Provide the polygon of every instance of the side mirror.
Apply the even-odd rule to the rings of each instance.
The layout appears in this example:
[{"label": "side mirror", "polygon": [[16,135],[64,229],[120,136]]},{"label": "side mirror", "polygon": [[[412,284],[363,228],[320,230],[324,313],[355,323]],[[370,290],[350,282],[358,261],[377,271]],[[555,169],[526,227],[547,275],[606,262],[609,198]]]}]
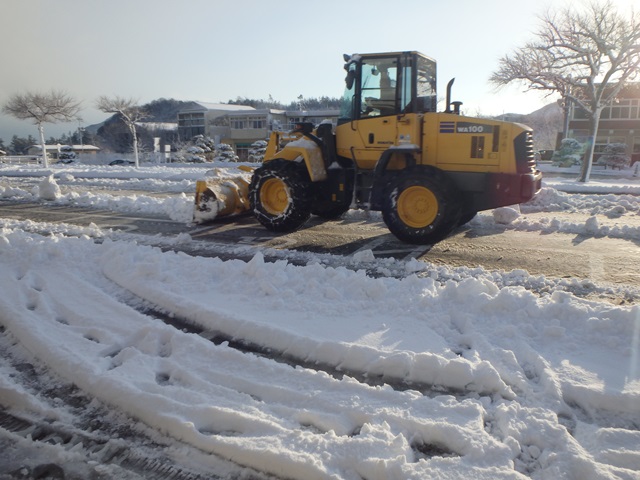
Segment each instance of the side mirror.
[{"label": "side mirror", "polygon": [[352,90],[353,86],[355,80],[356,72],[353,70],[349,70],[345,79],[346,86],[348,90]]}]

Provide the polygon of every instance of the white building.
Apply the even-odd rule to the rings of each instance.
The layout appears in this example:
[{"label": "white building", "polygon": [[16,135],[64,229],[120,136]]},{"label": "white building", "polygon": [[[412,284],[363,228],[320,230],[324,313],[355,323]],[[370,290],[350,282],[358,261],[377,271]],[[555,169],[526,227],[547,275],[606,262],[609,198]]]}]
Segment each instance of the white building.
[{"label": "white building", "polygon": [[217,143],[225,143],[231,145],[241,160],[246,160],[251,145],[258,140],[267,140],[272,131],[291,131],[298,122],[309,122],[317,125],[326,120],[330,120],[335,126],[339,114],[339,110],[295,111],[287,111],[275,109],[257,109],[247,106],[196,102],[194,107],[181,110],[178,114],[178,129],[180,140],[189,140],[198,135],[203,135],[211,138]]},{"label": "white building", "polygon": [[[70,150],[78,155],[81,154],[96,154],[101,148],[91,145],[64,145],[59,144],[55,145],[44,145],[47,153],[47,157],[54,160],[57,160],[62,152]],[[32,145],[27,151],[27,155],[40,156],[42,150],[40,145]]]}]

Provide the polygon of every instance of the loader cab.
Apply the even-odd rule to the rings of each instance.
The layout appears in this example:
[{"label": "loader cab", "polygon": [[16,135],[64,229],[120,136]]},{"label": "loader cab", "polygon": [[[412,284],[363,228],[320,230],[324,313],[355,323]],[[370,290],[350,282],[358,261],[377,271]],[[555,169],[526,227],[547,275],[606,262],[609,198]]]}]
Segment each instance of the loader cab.
[{"label": "loader cab", "polygon": [[364,119],[412,113],[435,112],[437,99],[436,88],[436,62],[417,52],[401,52],[393,53],[357,55],[345,56],[346,84],[339,124]]}]

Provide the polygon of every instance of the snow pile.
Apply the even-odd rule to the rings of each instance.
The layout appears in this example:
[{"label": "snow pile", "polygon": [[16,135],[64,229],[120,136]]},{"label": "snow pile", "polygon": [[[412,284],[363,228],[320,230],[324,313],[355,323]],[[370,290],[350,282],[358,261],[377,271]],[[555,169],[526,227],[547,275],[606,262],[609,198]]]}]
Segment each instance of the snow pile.
[{"label": "snow pile", "polygon": [[593,213],[605,214],[614,209],[619,211],[640,212],[640,203],[638,200],[638,194],[633,195],[599,194],[569,194],[550,187],[543,187],[536,197],[529,202],[522,205],[523,212],[531,212],[543,210],[548,212],[555,211],[589,211]]},{"label": "snow pile", "polygon": [[590,216],[583,221],[577,222],[555,217],[544,217],[532,219],[513,211],[501,209],[497,209],[490,213],[481,213],[471,221],[471,225],[483,225],[488,226],[495,225],[506,226],[512,229],[528,231],[539,231],[545,233],[559,233],[627,239],[640,239],[640,224],[628,225],[622,222],[611,225],[601,224],[602,218],[595,215]]},{"label": "snow pile", "polygon": [[37,194],[41,199],[46,200],[56,200],[61,196],[61,191],[58,185],[54,180],[53,175],[49,175],[49,176],[42,180],[39,185]]},{"label": "snow pile", "polygon": [[503,207],[495,209],[492,212],[495,223],[499,224],[506,225],[513,223],[516,219],[520,217],[520,213],[519,208],[509,207]]}]

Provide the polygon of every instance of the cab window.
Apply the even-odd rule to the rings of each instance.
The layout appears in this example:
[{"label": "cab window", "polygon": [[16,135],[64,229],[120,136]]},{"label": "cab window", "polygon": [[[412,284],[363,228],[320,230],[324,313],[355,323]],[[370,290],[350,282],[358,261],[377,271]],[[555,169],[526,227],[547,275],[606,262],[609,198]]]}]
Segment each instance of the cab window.
[{"label": "cab window", "polygon": [[436,78],[436,63],[426,58],[421,57],[417,57],[417,81],[416,90],[417,112],[437,112]]},{"label": "cab window", "polygon": [[363,61],[361,65],[360,90],[360,117],[363,118],[377,116],[394,115],[397,111],[398,58],[368,58]]}]

